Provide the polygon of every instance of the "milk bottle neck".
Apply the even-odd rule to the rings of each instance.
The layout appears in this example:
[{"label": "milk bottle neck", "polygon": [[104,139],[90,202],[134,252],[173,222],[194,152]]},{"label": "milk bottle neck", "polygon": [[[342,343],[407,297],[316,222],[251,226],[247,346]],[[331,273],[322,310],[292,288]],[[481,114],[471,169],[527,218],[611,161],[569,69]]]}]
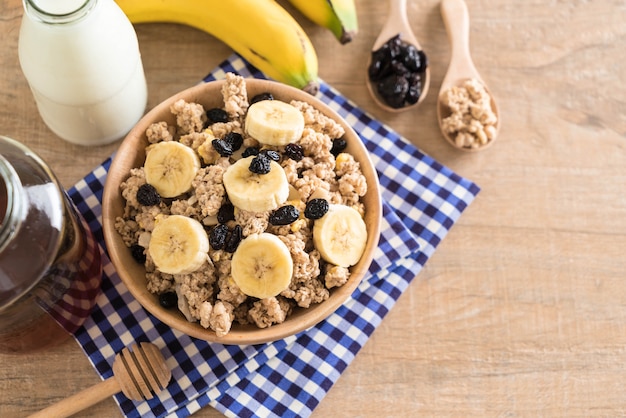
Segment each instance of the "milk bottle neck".
[{"label": "milk bottle neck", "polygon": [[82,19],[90,13],[99,0],[68,0],[64,1],[52,0],[23,0],[24,10],[31,20],[38,21],[43,23],[56,25],[73,23]]}]

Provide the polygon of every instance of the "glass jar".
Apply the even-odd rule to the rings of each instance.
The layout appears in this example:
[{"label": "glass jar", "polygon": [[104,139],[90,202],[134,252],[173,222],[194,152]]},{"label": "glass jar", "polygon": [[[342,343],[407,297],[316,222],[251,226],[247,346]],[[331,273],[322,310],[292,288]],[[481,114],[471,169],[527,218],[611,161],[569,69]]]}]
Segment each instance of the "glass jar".
[{"label": "glass jar", "polygon": [[51,346],[65,339],[82,325],[95,304],[100,289],[102,270],[99,248],[88,226],[71,201],[48,166],[34,153],[18,142],[0,135],[0,352],[7,353],[29,352]]},{"label": "glass jar", "polygon": [[60,137],[70,142],[82,145],[99,145],[112,142],[123,137],[143,115],[147,104],[147,87],[136,34],[131,23],[114,0],[23,0],[24,10],[20,31],[18,49],[20,65],[34,96],[40,115],[49,128]]}]

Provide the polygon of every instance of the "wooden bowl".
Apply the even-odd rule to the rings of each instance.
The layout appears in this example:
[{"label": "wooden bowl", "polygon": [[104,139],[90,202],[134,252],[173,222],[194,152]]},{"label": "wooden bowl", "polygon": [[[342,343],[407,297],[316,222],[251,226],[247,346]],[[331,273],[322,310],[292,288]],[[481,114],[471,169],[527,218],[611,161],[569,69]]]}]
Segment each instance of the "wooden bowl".
[{"label": "wooden bowl", "polygon": [[382,208],[377,174],[366,149],[356,132],[332,109],[308,93],[286,85],[271,81],[255,79],[245,79],[249,97],[268,91],[277,99],[288,102],[293,99],[309,103],[324,114],[340,123],[345,130],[345,138],[348,144],[347,150],[360,164],[368,185],[368,192],[363,198],[368,235],[368,240],[365,251],[359,263],[351,268],[352,273],[347,283],[340,287],[331,289],[329,299],[305,309],[297,307],[285,322],[261,329],[252,324],[244,326],[235,323],[227,336],[219,337],[212,330],[203,328],[197,323],[188,322],[177,309],[168,310],[160,306],[158,297],[147,290],[144,266],[136,262],[114,227],[115,219],[123,214],[124,201],[119,189],[120,183],[128,177],[131,168],[141,167],[145,159],[145,147],[148,143],[145,134],[147,127],[153,122],[166,121],[171,125],[175,125],[175,118],[170,111],[170,105],[179,99],[202,104],[206,109],[224,106],[221,91],[224,80],[201,84],[180,92],[161,103],[147,113],[129,133],[121,144],[109,170],[104,190],[103,203],[103,228],[106,245],[111,259],[121,279],[131,293],[147,311],[169,326],[198,339],[226,344],[254,344],[274,341],[297,333],[311,327],[325,319],[347,300],[367,273],[379,240]]}]

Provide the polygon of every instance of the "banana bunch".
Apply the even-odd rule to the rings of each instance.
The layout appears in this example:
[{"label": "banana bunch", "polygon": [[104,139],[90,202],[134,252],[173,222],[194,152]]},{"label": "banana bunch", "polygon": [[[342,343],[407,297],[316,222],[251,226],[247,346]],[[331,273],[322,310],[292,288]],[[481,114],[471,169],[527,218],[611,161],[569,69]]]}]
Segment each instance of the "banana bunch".
[{"label": "banana bunch", "polygon": [[291,4],[310,20],[317,25],[328,28],[342,45],[351,41],[358,31],[358,24],[355,1],[353,0],[288,0]]},{"label": "banana bunch", "polygon": [[133,24],[155,22],[184,24],[206,32],[227,44],[249,62],[268,76],[278,81],[304,90],[314,95],[319,90],[317,54],[309,38],[297,21],[281,6],[273,0],[115,0]]}]

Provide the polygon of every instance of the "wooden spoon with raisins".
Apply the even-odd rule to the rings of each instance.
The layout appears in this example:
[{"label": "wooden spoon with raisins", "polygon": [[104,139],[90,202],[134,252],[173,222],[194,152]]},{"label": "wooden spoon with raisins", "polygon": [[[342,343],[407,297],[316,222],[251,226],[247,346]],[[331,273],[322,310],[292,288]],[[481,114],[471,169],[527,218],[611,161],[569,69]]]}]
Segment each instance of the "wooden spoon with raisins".
[{"label": "wooden spoon with raisins", "polygon": [[408,21],[406,10],[406,0],[389,0],[389,13],[385,25],[373,45],[367,69],[367,86],[375,102],[382,108],[390,112],[400,112],[413,108],[423,101],[427,94],[430,82],[430,73],[427,57],[412,31]]}]

